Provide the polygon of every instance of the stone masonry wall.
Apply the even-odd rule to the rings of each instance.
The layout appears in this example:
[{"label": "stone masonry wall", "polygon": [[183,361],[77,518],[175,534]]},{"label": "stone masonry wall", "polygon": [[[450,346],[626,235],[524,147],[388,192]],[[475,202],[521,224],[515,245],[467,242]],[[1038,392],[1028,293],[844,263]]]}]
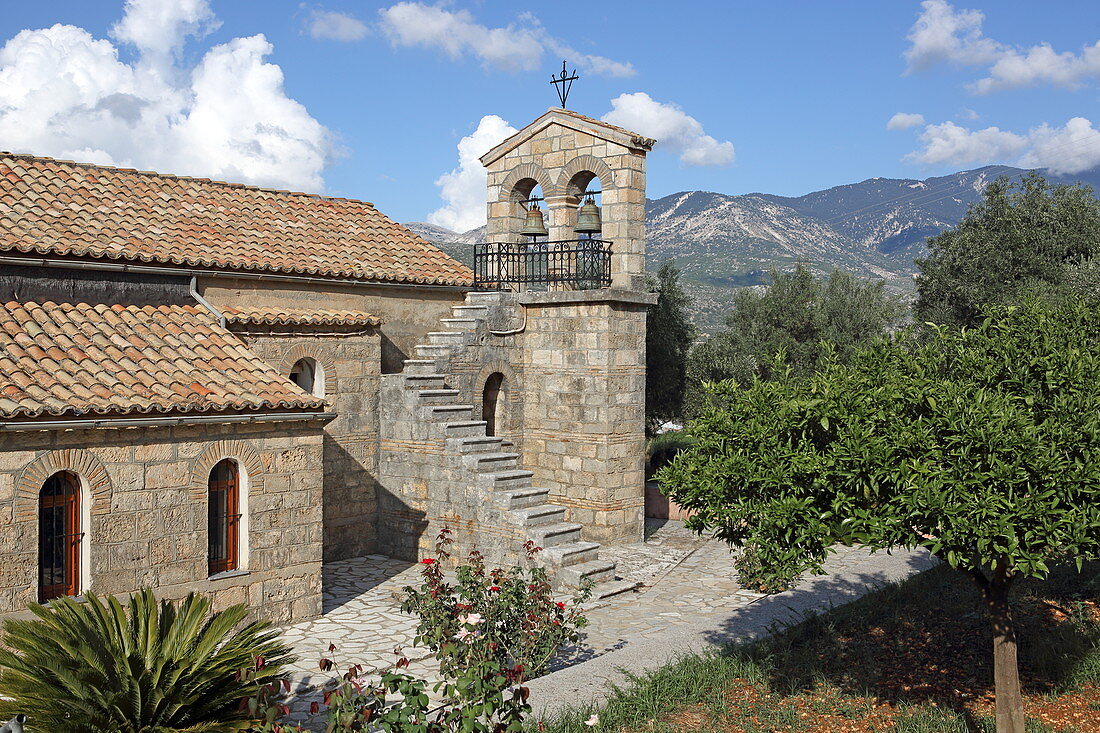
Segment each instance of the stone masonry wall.
[{"label": "stone masonry wall", "polygon": [[224,276],[212,276],[200,280],[200,293],[216,307],[239,305],[250,307],[280,306],[292,308],[341,309],[360,310],[380,317],[385,321],[381,327],[381,373],[395,373],[401,370],[404,358],[412,358],[414,345],[423,342],[427,333],[438,328],[440,318],[448,316],[452,305],[462,302],[465,293],[462,289],[339,283],[255,281]]},{"label": "stone masonry wall", "polygon": [[527,307],[527,326],[522,339],[523,385],[523,426],[522,465],[535,473],[534,484],[550,488],[553,502],[567,507],[569,520],[582,524],[584,539],[609,544],[642,541],[644,518],[644,486],[645,334],[647,294],[606,291],[583,291],[574,293],[530,293],[517,296]]},{"label": "stone masonry wall", "polygon": [[[38,494],[45,479],[59,470],[70,470],[81,476],[91,519],[85,530],[87,589],[100,594],[124,594],[151,585],[159,596],[178,600],[193,590],[212,596],[217,609],[244,602],[256,617],[279,623],[312,618],[321,612],[322,514],[321,506],[323,433],[319,422],[188,426],[164,428],[1,433],[0,438],[0,617],[23,614],[27,604],[37,599]],[[207,569],[207,483],[210,469],[224,457],[238,460],[247,497],[247,554],[241,571],[210,580]]]},{"label": "stone masonry wall", "polygon": [[[550,500],[568,508],[567,520],[582,524],[584,539],[604,543],[634,542],[642,539],[644,506],[645,317],[651,294],[614,290],[509,294],[488,313],[489,327],[452,356],[438,358],[440,371],[447,375],[447,384],[461,392],[461,401],[474,405],[474,419],[481,419],[482,396],[487,378],[495,372],[504,373],[505,409],[498,435],[510,441],[521,457],[518,467],[534,472],[533,485],[551,489]],[[445,491],[427,480],[420,491],[424,502]],[[410,508],[434,518],[425,502]],[[408,533],[424,535],[426,529],[409,525]],[[393,460],[402,460],[412,453],[397,453]],[[425,449],[438,450],[435,443],[427,443]]]},{"label": "stone masonry wall", "polygon": [[233,329],[260,356],[287,375],[295,362],[304,357],[314,358],[324,372],[325,396],[337,417],[326,425],[323,444],[324,560],[329,561],[358,557],[386,550],[379,546],[377,536],[378,405],[381,358],[380,334],[377,328],[361,329],[321,336],[312,335],[310,329],[279,335],[262,331],[245,332]]}]

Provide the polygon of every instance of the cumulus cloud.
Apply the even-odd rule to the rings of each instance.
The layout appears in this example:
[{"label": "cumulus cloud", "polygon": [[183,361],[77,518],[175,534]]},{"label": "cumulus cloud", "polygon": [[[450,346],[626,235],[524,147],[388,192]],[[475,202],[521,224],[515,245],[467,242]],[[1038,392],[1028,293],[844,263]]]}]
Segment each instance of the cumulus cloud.
[{"label": "cumulus cloud", "polygon": [[418,2],[402,2],[380,10],[380,28],[395,46],[427,48],[441,51],[455,59],[470,56],[477,58],[487,67],[513,71],[532,71],[543,67],[542,55],[546,52],[567,56],[585,70],[593,74],[621,77],[632,76],[636,72],[630,63],[616,61],[603,57],[579,52],[549,34],[531,13],[521,13],[516,23],[500,27],[489,27],[478,23],[467,10],[451,10],[441,4],[434,5]]},{"label": "cumulus cloud", "polygon": [[924,115],[917,113],[906,113],[898,112],[891,117],[887,124],[887,130],[903,130],[922,125],[925,121]]},{"label": "cumulus cloud", "polygon": [[441,188],[441,196],[447,204],[427,216],[430,223],[463,233],[486,223],[486,198],[487,172],[478,159],[495,146],[518,131],[506,121],[495,114],[482,117],[475,131],[458,142],[458,166],[450,172],[443,175],[434,183]]},{"label": "cumulus cloud", "polygon": [[1027,143],[1024,137],[992,126],[981,130],[970,130],[949,121],[927,126],[920,136],[923,149],[908,156],[909,160],[931,165],[945,163],[959,164],[984,163],[1004,160],[1019,154],[1023,151]]},{"label": "cumulus cloud", "polygon": [[984,14],[975,10],[957,10],[945,0],[924,0],[919,18],[908,35],[911,46],[905,51],[909,71],[918,71],[942,63],[948,63],[958,66],[988,66],[988,75],[971,85],[971,90],[981,95],[999,90],[1044,84],[1073,88],[1091,79],[1100,79],[1100,42],[1083,48],[1080,53],[1054,50],[1049,44],[1043,43],[1028,48],[1011,46],[984,36],[982,29]]},{"label": "cumulus cloud", "polygon": [[335,11],[313,10],[310,15],[308,26],[310,35],[315,39],[321,39],[334,40],[342,42],[351,42],[360,40],[369,34],[370,30],[364,22],[349,15]]},{"label": "cumulus cloud", "polygon": [[690,166],[728,165],[735,160],[734,145],[730,141],[721,142],[704,132],[703,126],[693,117],[687,114],[676,105],[658,102],[642,91],[630,94],[623,94],[611,101],[612,110],[601,118],[606,122],[627,128],[658,140],[658,145],[678,151],[681,162]]},{"label": "cumulus cloud", "polygon": [[931,165],[942,164],[958,165],[1008,162],[1027,168],[1048,168],[1059,174],[1074,174],[1100,165],[1100,133],[1087,118],[1076,117],[1059,128],[1043,124],[1023,134],[1002,130],[994,126],[974,131],[949,121],[926,126],[920,137],[922,148],[906,157],[908,161]]},{"label": "cumulus cloud", "polygon": [[208,49],[194,68],[181,67],[178,58],[186,38],[200,36],[218,24],[206,0],[128,0],[123,17],[111,31],[118,42],[135,46],[138,55],[132,64],[119,61],[119,49],[110,40],[98,39],[82,28],[60,24],[44,29],[21,31],[0,48],[0,140],[7,149],[71,159],[238,181],[268,186],[312,190],[323,190],[322,170],[332,154],[331,135],[302,105],[286,95],[281,68],[263,60],[274,50],[263,35],[235,39]]},{"label": "cumulus cloud", "polygon": [[1100,166],[1100,132],[1088,118],[1077,117],[1070,119],[1062,128],[1054,128],[1044,124],[1032,130],[1029,135],[1030,149],[1019,161],[1020,166],[1030,168],[1039,167],[1048,168],[1058,173],[1073,174]]}]

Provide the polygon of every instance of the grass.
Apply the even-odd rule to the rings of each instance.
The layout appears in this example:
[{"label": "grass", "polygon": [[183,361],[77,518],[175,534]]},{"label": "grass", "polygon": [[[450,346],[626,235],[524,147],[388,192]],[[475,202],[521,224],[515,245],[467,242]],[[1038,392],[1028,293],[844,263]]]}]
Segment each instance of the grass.
[{"label": "grass", "polygon": [[[545,733],[673,733],[771,733],[779,731],[811,733],[994,733],[990,627],[974,588],[962,574],[942,566],[898,584],[887,586],[854,602],[782,629],[759,641],[701,655],[693,655],[639,677],[614,693],[602,708],[580,707],[543,723]],[[1093,563],[1079,574],[1073,569],[1058,569],[1047,580],[1019,582],[1014,595],[1029,733],[1100,733],[1100,563]],[[600,720],[594,728],[584,723],[595,712]]]}]

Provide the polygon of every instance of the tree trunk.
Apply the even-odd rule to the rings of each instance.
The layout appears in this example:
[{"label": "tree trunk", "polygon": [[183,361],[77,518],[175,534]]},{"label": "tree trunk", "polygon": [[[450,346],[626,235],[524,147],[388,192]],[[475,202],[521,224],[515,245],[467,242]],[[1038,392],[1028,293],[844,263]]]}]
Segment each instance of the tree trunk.
[{"label": "tree trunk", "polygon": [[991,581],[978,571],[972,574],[979,586],[990,616],[993,634],[996,733],[1025,733],[1025,719],[1018,667],[1016,634],[1009,599],[1009,591],[1013,577],[1004,565],[998,565]]}]

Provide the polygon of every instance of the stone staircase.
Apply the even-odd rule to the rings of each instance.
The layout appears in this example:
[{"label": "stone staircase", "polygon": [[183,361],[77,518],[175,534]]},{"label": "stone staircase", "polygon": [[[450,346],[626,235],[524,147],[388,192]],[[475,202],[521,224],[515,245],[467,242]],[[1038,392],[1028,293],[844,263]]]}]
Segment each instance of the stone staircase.
[{"label": "stone staircase", "polygon": [[500,303],[502,294],[470,292],[462,305],[452,307],[452,317],[441,319],[444,330],[429,333],[427,343],[415,346],[416,358],[406,360],[400,375],[408,404],[421,422],[432,425],[431,433],[442,443],[441,463],[447,463],[453,469],[460,464],[467,474],[471,503],[479,505],[477,521],[504,529],[506,536],[521,537],[513,551],[527,538],[544,549],[537,556],[559,588],[574,589],[587,582],[595,583],[593,601],[633,589],[633,583],[616,579],[616,563],[599,559],[599,543],[582,540],[580,524],[566,521],[566,508],[550,501],[550,489],[532,486],[533,472],[522,468],[511,441],[486,434],[486,421],[473,419],[474,406],[468,402],[473,397],[450,387],[447,371],[450,361],[487,335],[489,308]]}]

